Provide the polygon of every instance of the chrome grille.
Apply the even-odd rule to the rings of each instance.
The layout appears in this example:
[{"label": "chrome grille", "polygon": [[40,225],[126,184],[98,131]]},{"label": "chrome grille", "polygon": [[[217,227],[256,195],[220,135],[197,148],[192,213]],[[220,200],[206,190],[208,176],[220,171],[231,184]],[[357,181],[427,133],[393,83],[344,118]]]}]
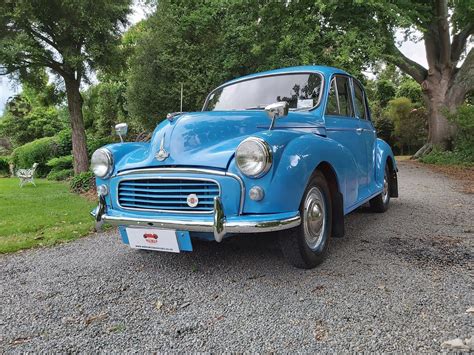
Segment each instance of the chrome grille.
[{"label": "chrome grille", "polygon": [[[124,208],[146,210],[173,212],[200,213],[213,212],[214,197],[219,196],[219,185],[213,180],[175,178],[142,178],[140,179],[128,179],[120,181],[118,187],[118,201],[120,206]],[[190,194],[196,194],[199,201],[197,207],[190,207],[187,203],[187,199]]]}]

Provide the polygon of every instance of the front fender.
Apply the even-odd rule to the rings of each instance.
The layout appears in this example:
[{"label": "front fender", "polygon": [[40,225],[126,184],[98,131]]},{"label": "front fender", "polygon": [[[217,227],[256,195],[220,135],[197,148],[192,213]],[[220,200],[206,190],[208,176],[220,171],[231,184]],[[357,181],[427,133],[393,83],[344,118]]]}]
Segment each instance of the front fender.
[{"label": "front fender", "polygon": [[[251,179],[243,176],[247,194],[244,206],[244,213],[266,213],[289,212],[298,210],[305,189],[313,172],[321,163],[326,162],[332,167],[337,177],[339,190],[343,194],[344,205],[348,206],[354,203],[357,196],[358,184],[356,175],[350,172],[357,171],[355,162],[347,149],[330,138],[319,136],[312,133],[301,134],[301,132],[266,131],[260,136],[267,141],[272,148],[274,161],[271,169],[265,176],[259,179]],[[265,192],[263,201],[253,201],[247,196],[250,188],[256,185],[261,186]],[[238,173],[234,159],[229,167],[230,171]],[[282,137],[286,138],[282,144]]]}]

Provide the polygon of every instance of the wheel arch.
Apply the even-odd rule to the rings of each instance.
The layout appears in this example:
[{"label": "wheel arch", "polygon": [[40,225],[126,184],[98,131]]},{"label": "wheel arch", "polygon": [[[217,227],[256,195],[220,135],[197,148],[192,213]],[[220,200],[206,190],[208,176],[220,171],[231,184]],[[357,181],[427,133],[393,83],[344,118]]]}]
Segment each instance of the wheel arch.
[{"label": "wheel arch", "polygon": [[340,190],[340,186],[338,177],[334,169],[331,164],[326,161],[323,161],[319,163],[314,172],[319,171],[324,175],[330,191],[332,203],[332,233],[333,237],[343,237],[345,232],[344,227],[344,210],[343,195]]}]

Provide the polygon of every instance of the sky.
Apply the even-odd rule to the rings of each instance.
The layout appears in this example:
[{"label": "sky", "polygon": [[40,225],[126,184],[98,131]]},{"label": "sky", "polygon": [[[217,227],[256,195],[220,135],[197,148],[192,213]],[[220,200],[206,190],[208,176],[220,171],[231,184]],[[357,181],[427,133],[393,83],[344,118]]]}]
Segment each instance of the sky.
[{"label": "sky", "polygon": [[[412,41],[408,41],[403,43],[400,48],[403,54],[409,58],[417,62],[427,68],[427,63],[424,50],[424,46],[422,41],[416,43]],[[5,76],[0,76],[0,115],[3,114],[4,107],[7,99],[20,91],[19,85],[9,80]],[[129,17],[130,24],[134,24],[144,18],[150,10],[150,8],[145,6],[140,0],[138,0],[133,7],[133,13]]]}]

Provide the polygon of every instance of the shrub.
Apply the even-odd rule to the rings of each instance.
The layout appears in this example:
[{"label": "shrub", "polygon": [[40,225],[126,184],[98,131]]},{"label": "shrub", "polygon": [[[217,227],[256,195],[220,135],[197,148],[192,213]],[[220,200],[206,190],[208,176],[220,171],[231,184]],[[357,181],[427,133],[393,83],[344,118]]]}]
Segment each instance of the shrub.
[{"label": "shrub", "polygon": [[66,156],[58,157],[50,159],[46,164],[46,165],[50,167],[52,171],[57,171],[67,169],[71,169],[73,166],[73,159],[72,155],[68,155]]},{"label": "shrub", "polygon": [[14,150],[11,156],[11,160],[15,167],[15,169],[24,168],[30,168],[34,163],[38,163],[39,165],[36,171],[37,177],[42,177],[46,176],[50,169],[46,164],[49,160],[58,155],[58,145],[56,137],[44,137],[36,140],[19,147]]},{"label": "shrub", "polygon": [[69,179],[74,174],[73,169],[65,169],[61,170],[52,171],[47,175],[47,179],[50,180],[60,181]]},{"label": "shrub", "polygon": [[47,179],[54,180],[58,181],[67,179],[73,175],[73,157],[70,155],[67,156],[59,157],[51,159],[47,162],[47,166],[51,168],[51,170],[47,176]]},{"label": "shrub", "polygon": [[70,183],[70,187],[73,192],[79,193],[86,192],[94,188],[95,188],[95,178],[93,173],[89,171],[87,172],[83,172],[77,175],[72,178]]},{"label": "shrub", "polygon": [[0,156],[0,176],[8,176],[10,173],[9,168],[10,158],[5,156]]},{"label": "shrub", "polygon": [[468,154],[464,151],[455,149],[452,151],[444,151],[436,147],[430,152],[430,153],[420,158],[420,161],[424,163],[442,165],[451,165],[470,166],[474,166],[474,161],[472,153]]},{"label": "shrub", "polygon": [[72,142],[71,131],[70,129],[66,129],[59,132],[56,136],[56,137],[58,148],[58,156],[64,156],[71,155],[72,151]]}]

